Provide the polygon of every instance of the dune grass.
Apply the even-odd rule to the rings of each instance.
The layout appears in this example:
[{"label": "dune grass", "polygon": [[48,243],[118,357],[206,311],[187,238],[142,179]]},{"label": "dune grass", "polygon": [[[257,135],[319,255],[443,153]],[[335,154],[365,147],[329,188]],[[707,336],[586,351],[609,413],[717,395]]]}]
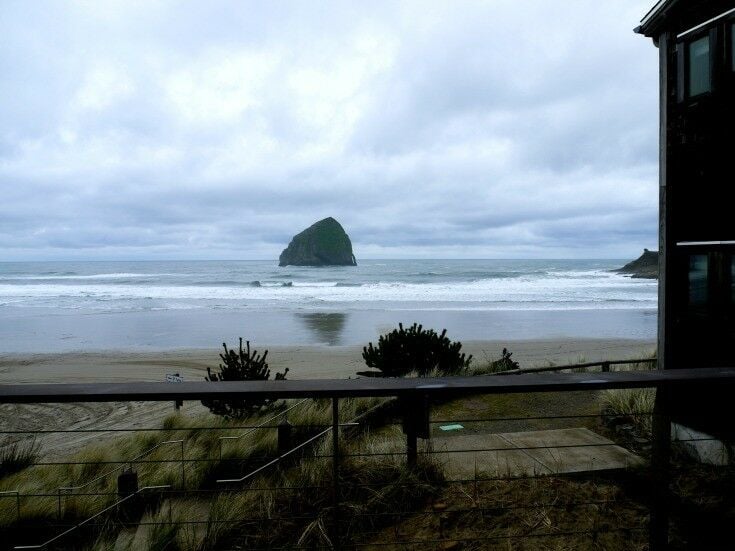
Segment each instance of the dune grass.
[{"label": "dune grass", "polygon": [[28,439],[9,441],[0,443],[0,479],[15,473],[21,471],[33,463],[39,457],[40,445],[34,438],[26,438]]},{"label": "dune grass", "polygon": [[615,416],[617,423],[630,422],[641,436],[650,436],[651,432],[652,414],[654,406],[656,390],[652,388],[640,388],[638,389],[623,389],[607,390],[602,393],[601,399],[603,412],[608,415]]},{"label": "dune grass", "polygon": [[[0,503],[0,528],[12,532],[20,543],[29,543],[59,532],[49,527],[60,518],[66,522],[78,522],[117,501],[117,477],[124,467],[131,467],[138,473],[139,486],[168,485],[168,493],[156,498],[136,498],[136,530],[120,529],[119,512],[103,517],[99,521],[108,521],[109,527],[98,531],[96,540],[90,541],[88,531],[81,540],[72,539],[74,549],[84,544],[91,549],[214,549],[219,541],[246,537],[271,544],[273,538],[286,542],[322,538],[323,510],[330,510],[332,477],[331,438],[323,438],[246,483],[227,488],[217,483],[217,479],[241,477],[277,456],[277,432],[273,427],[279,420],[269,422],[267,427],[249,430],[236,427],[245,424],[253,427],[274,415],[272,411],[236,422],[220,419],[208,414],[199,417],[171,416],[164,420],[161,430],[113,437],[85,447],[56,465],[28,465],[23,469],[0,479],[0,490],[19,490],[21,494],[40,494],[22,499],[22,522],[17,524],[14,502]],[[356,453],[364,453],[381,440],[372,434],[344,429],[343,444],[340,478],[344,491],[340,501],[371,507],[394,507],[391,494],[384,489],[376,493],[352,495],[354,488],[370,484],[391,486],[391,482],[409,478],[412,483],[403,485],[411,494],[421,495],[425,488],[416,471],[406,472],[404,455],[374,458],[350,457]],[[331,425],[331,402],[327,400],[310,400],[287,414],[294,428],[293,443],[303,442]],[[359,417],[369,421],[371,412],[386,399],[340,400],[340,422],[346,422]],[[295,520],[280,520],[278,530],[261,520],[242,520],[255,515],[291,517],[300,512]],[[432,467],[421,471],[435,481],[440,481],[440,469]],[[303,520],[304,511],[318,511],[315,518]],[[73,488],[94,479],[99,479],[85,487],[58,491],[59,488]],[[308,488],[301,492],[278,490],[285,487]],[[182,474],[181,439],[184,443],[185,458]],[[23,526],[35,526],[32,533],[24,533]],[[177,526],[176,519],[194,522]],[[130,459],[152,449],[131,464]],[[222,436],[239,436],[243,438],[222,440]],[[254,487],[270,489],[253,492]]]}]

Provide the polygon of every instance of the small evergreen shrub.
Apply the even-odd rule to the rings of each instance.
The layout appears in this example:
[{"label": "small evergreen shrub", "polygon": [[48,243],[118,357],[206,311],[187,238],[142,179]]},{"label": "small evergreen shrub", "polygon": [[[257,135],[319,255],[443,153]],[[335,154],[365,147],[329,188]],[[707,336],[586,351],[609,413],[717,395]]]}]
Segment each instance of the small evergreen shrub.
[{"label": "small evergreen shrub", "polygon": [[424,330],[422,326],[415,323],[406,330],[402,324],[390,333],[380,336],[377,347],[371,341],[368,346],[363,348],[363,358],[367,366],[381,371],[383,376],[393,377],[405,376],[413,372],[420,376],[426,376],[433,372],[443,375],[454,375],[463,372],[469,368],[473,356],[466,357],[461,351],[461,342],[454,342],[446,337],[446,328],[439,335],[433,330]]},{"label": "small evergreen shrub", "polygon": [[[220,354],[221,362],[218,373],[212,372],[211,368],[207,368],[207,375],[204,380],[215,382],[224,381],[262,381],[270,379],[270,370],[266,360],[268,352],[267,350],[260,356],[255,349],[251,351],[250,342],[246,340],[246,350],[242,346],[242,338],[239,338],[239,352],[227,347],[223,342],[224,354]],[[274,400],[267,398],[246,398],[242,399],[202,400],[202,404],[215,414],[228,418],[239,418],[248,416],[272,405]],[[276,373],[275,380],[285,380],[288,368],[282,373]]]}]

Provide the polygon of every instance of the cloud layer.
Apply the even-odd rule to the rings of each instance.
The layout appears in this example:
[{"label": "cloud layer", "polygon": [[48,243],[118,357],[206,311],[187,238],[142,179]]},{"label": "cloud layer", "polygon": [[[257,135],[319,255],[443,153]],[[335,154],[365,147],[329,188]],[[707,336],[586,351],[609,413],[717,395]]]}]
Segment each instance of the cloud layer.
[{"label": "cloud layer", "polygon": [[359,257],[628,257],[657,242],[657,53],[651,43],[630,31],[651,1],[491,0],[484,2],[318,2],[142,2],[132,1],[20,2],[3,2],[0,30],[0,259],[276,258],[291,236],[319,218],[332,215],[344,223]]}]

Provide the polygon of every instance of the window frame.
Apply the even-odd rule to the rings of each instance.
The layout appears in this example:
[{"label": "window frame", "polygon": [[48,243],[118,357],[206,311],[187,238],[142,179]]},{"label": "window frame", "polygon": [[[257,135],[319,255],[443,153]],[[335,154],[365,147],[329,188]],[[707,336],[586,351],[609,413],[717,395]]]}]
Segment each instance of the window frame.
[{"label": "window frame", "polygon": [[[677,99],[679,103],[690,102],[695,102],[712,95],[716,90],[718,63],[718,29],[719,25],[702,28],[695,33],[689,34],[676,42],[677,78]],[[691,70],[690,50],[693,43],[708,37],[709,45],[709,90],[693,95],[691,93],[691,84],[690,80]]]}]

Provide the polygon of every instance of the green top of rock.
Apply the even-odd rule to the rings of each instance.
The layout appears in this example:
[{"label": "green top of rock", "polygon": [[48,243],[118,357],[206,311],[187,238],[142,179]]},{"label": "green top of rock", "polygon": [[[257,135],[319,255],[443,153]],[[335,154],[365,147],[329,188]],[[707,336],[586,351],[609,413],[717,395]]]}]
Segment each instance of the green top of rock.
[{"label": "green top of rock", "polygon": [[356,266],[356,261],[352,249],[351,241],[341,225],[332,216],[319,221],[293,237],[287,248],[282,252],[279,258],[279,266]]},{"label": "green top of rock", "polygon": [[643,254],[637,259],[616,270],[617,272],[630,275],[634,278],[649,278],[653,279],[658,278],[659,255],[658,251],[651,251],[645,248]]}]

